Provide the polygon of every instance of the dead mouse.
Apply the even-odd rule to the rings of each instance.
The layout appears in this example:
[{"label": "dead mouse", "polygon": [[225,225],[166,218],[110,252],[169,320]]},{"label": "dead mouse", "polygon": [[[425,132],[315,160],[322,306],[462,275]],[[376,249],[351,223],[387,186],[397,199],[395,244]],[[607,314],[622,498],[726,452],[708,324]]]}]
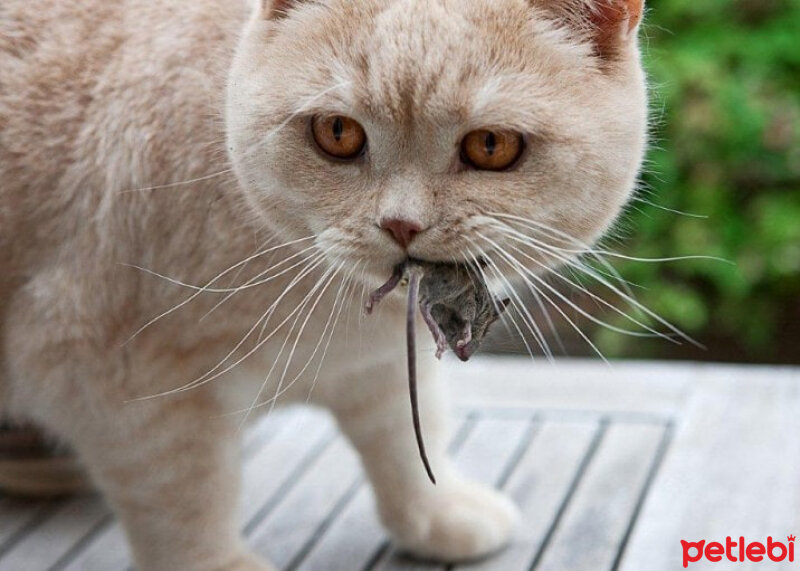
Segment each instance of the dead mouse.
[{"label": "dead mouse", "polygon": [[367,313],[371,313],[374,306],[400,284],[410,282],[413,275],[419,275],[418,301],[421,313],[437,344],[436,357],[440,357],[449,346],[462,361],[467,361],[476,351],[488,331],[490,325],[498,319],[507,306],[509,300],[497,300],[492,296],[479,273],[467,265],[410,260],[397,266],[389,280],[371,294],[366,306]]},{"label": "dead mouse", "polygon": [[436,343],[436,357],[440,358],[449,346],[462,361],[466,361],[475,353],[492,323],[498,319],[507,306],[509,300],[495,300],[477,271],[466,265],[409,260],[397,266],[389,280],[370,295],[365,310],[370,313],[376,304],[403,282],[409,286],[407,310],[407,351],[409,387],[415,433],[421,458],[430,479],[435,485],[435,478],[426,455],[420,424],[417,399],[416,362],[415,315],[418,307]]}]

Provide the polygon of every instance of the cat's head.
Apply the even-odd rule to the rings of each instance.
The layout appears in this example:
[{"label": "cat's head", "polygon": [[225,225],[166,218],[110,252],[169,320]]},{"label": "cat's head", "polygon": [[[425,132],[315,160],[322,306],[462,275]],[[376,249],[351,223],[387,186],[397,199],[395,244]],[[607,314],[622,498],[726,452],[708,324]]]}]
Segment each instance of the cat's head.
[{"label": "cat's head", "polygon": [[242,35],[229,80],[226,116],[229,150],[236,174],[254,212],[288,240],[313,235],[330,260],[361,264],[377,280],[407,256],[436,261],[471,259],[486,254],[499,260],[498,247],[527,265],[558,263],[557,257],[537,251],[533,239],[568,249],[594,241],[609,227],[632,192],[645,147],[646,91],[636,38],[643,0],[257,0],[259,4]]}]

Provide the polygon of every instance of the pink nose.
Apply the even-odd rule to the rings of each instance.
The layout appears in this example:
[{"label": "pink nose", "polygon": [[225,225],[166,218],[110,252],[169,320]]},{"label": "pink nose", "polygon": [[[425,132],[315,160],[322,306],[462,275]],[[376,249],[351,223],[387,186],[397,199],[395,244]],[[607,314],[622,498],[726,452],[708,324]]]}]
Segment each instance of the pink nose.
[{"label": "pink nose", "polygon": [[407,249],[416,234],[424,230],[420,225],[414,222],[406,220],[393,218],[391,219],[385,219],[381,220],[380,227],[390,233],[394,239],[402,248]]}]

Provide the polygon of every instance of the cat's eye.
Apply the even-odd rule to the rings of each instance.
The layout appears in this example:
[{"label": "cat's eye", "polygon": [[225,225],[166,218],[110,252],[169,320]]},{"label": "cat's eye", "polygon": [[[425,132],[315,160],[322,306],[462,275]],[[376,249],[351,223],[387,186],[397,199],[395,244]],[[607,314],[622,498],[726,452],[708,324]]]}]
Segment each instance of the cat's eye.
[{"label": "cat's eye", "polygon": [[478,170],[501,171],[511,168],[520,158],[524,149],[524,138],[520,133],[510,130],[500,130],[480,129],[468,133],[463,139],[461,145],[461,155],[462,161]]},{"label": "cat's eye", "polygon": [[317,145],[323,152],[335,158],[343,160],[352,160],[359,156],[365,148],[367,138],[363,127],[354,119],[339,115],[331,116],[316,116],[312,118],[311,125],[312,134]]}]

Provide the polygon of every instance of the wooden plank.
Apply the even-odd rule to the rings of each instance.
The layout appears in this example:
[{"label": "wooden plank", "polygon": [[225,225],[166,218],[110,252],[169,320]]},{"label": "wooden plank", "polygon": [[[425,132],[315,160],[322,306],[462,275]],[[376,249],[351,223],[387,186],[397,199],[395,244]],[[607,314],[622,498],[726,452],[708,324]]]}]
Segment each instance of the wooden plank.
[{"label": "wooden plank", "polygon": [[290,419],[302,414],[303,409],[296,407],[287,407],[285,408],[276,408],[271,414],[267,414],[257,420],[250,426],[246,429],[242,441],[242,445],[244,461],[246,462],[257,452],[261,449],[273,438],[279,433]]},{"label": "wooden plank", "polygon": [[474,357],[467,367],[450,357],[445,358],[441,369],[445,380],[451,385],[456,405],[467,408],[482,409],[495,407],[508,408],[527,408],[614,413],[620,411],[652,414],[665,418],[676,414],[687,401],[694,387],[693,380],[696,365],[649,362],[613,362],[608,366],[591,359],[557,359],[553,364],[517,357],[485,356]]},{"label": "wooden plank", "polygon": [[349,490],[353,489],[361,477],[360,463],[353,448],[340,436],[302,474],[296,484],[281,500],[267,518],[259,522],[250,532],[247,542],[257,552],[282,569],[289,563],[315,534],[326,517]]},{"label": "wooden plank", "polygon": [[[378,517],[373,492],[366,482],[361,484],[355,496],[346,504],[341,512],[298,563],[297,571],[315,571],[321,569],[333,571],[350,571],[364,566],[387,540],[386,536]],[[455,446],[460,447],[463,443],[460,438],[462,434],[469,435],[472,431],[474,420],[468,420],[461,424],[454,440]]]},{"label": "wooden plank", "polygon": [[269,509],[268,503],[278,492],[288,484],[294,485],[298,472],[305,469],[305,464],[309,463],[324,444],[335,435],[336,429],[333,420],[327,413],[302,409],[287,419],[279,434],[260,450],[245,464],[243,472],[242,500],[242,515],[246,530],[255,525],[254,521],[262,510]]},{"label": "wooden plank", "polygon": [[629,523],[649,474],[664,434],[665,427],[654,425],[612,424],[608,429],[571,502],[567,508],[549,546],[535,569],[539,571],[593,571],[612,568],[627,531]]},{"label": "wooden plank", "polygon": [[31,501],[10,497],[0,497],[0,556],[4,553],[31,528],[35,526],[61,505],[62,501]]},{"label": "wooden plank", "polygon": [[[746,536],[747,541],[766,541],[767,535],[785,541],[788,534],[798,534],[800,527],[800,369],[728,367],[698,367],[696,380],[698,390],[677,427],[674,442],[652,487],[620,567],[624,571],[670,571],[683,568],[680,541],[725,541],[726,537]],[[737,564],[737,569],[787,568],[784,563]],[[690,565],[690,569],[705,570],[718,568],[719,564],[699,562]]]},{"label": "wooden plank", "polygon": [[[534,427],[528,419],[480,419],[454,458],[456,464],[463,474],[486,485],[495,486],[500,484],[528,446]],[[406,557],[393,548],[389,548],[376,562],[372,569],[391,571],[418,571],[434,569],[445,569],[444,566],[423,562]]]},{"label": "wooden plank", "polygon": [[100,497],[92,496],[81,496],[65,502],[52,516],[39,525],[10,549],[0,561],[0,571],[39,570],[48,569],[54,564],[75,544],[108,517],[108,511]]},{"label": "wooden plank", "polygon": [[74,554],[67,560],[62,562],[58,567],[58,571],[107,571],[128,569],[131,564],[131,555],[126,536],[118,523],[114,522],[104,528],[79,552]]},{"label": "wooden plank", "polygon": [[527,570],[548,533],[549,528],[559,513],[573,486],[573,482],[581,470],[582,463],[590,452],[599,429],[597,423],[581,423],[545,422],[510,477],[504,488],[522,511],[522,521],[510,546],[501,552],[485,560],[458,566],[459,571],[501,571]]},{"label": "wooden plank", "polygon": [[[744,535],[753,541],[795,532],[800,528],[800,411],[800,369],[704,365],[616,364],[609,370],[589,361],[564,361],[554,367],[517,359],[479,359],[468,367],[450,363],[442,367],[456,385],[455,395],[462,406],[488,407],[486,420],[524,422],[534,407],[543,409],[541,428],[505,486],[523,509],[525,520],[511,548],[492,558],[457,569],[510,571],[528,568],[545,539],[547,544],[536,569],[612,569],[607,560],[619,545],[642,485],[632,487],[622,500],[615,499],[620,490],[606,488],[600,483],[640,478],[640,463],[611,476],[622,446],[632,446],[621,435],[612,455],[605,437],[595,449],[584,473],[581,468],[594,433],[597,410],[625,420],[625,430],[638,413],[652,420],[678,415],[674,440],[632,530],[619,567],[622,571],[671,571],[681,568],[680,539],[723,539],[728,535]],[[129,559],[123,537],[117,525],[105,525],[105,510],[83,510],[78,502],[25,504],[4,498],[0,500],[0,569],[46,570],[89,571],[127,568]],[[245,449],[253,458],[246,463],[244,515],[256,531],[269,523],[291,495],[300,495],[316,468],[320,451],[329,452],[334,432],[330,419],[310,413],[305,425],[286,431],[283,418],[278,431],[249,436]],[[371,494],[365,486],[350,500],[351,488],[341,481],[319,509],[306,520],[301,511],[294,517],[302,539],[292,538],[287,553],[312,547],[299,569],[357,570],[386,540],[374,514]],[[431,569],[420,564],[389,557],[386,549],[376,561],[387,568]],[[467,464],[491,472],[492,463],[478,452]],[[651,450],[648,438],[640,435],[639,449]],[[696,563],[692,569],[716,569],[713,565]],[[275,542],[269,532],[264,537],[268,547]],[[572,486],[576,474],[583,474],[580,485]],[[606,437],[611,438],[617,427],[613,422]],[[491,445],[506,445],[498,436]]]},{"label": "wooden plank", "polygon": [[[275,425],[267,430],[275,430],[260,449],[254,449],[245,464],[243,472],[242,515],[244,522],[249,522],[275,501],[276,494],[293,484],[292,477],[334,433],[334,426],[330,417],[322,413],[305,409],[296,409],[276,416]],[[130,555],[123,532],[118,524],[114,523],[101,531],[83,550],[72,555],[64,567],[65,571],[104,571],[116,569],[126,569],[130,564]]]}]

